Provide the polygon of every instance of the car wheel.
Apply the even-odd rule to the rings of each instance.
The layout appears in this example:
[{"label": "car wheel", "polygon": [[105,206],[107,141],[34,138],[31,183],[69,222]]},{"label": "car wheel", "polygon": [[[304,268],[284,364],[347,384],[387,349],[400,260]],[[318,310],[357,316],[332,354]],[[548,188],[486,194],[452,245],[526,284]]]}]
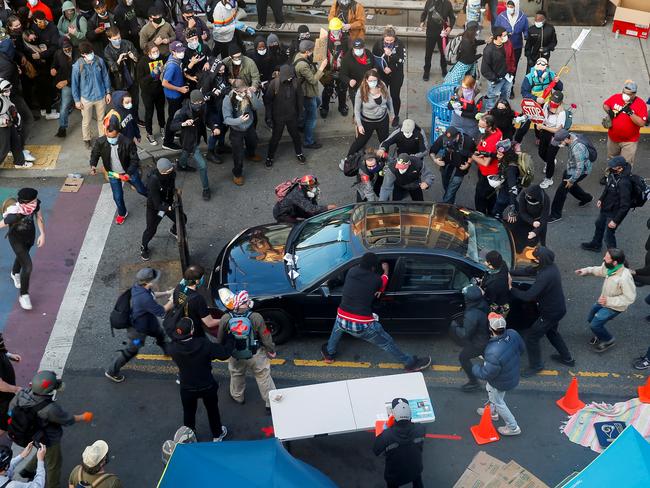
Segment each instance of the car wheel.
[{"label": "car wheel", "polygon": [[260,311],[264,319],[267,327],[271,332],[273,340],[276,344],[282,344],[288,341],[294,333],[295,329],[293,321],[286,313],[278,310]]}]

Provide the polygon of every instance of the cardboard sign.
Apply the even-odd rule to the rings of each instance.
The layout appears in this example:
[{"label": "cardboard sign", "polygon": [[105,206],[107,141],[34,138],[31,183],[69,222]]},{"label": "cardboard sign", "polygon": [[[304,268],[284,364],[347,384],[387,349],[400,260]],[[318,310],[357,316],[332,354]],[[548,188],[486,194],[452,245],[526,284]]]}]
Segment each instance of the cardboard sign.
[{"label": "cardboard sign", "polygon": [[313,55],[313,62],[317,64],[321,63],[327,56],[328,33],[325,29],[321,28],[319,38],[315,39],[315,43]]},{"label": "cardboard sign", "polygon": [[521,103],[522,112],[534,123],[543,123],[545,118],[542,106],[534,100],[530,99],[523,99]]},{"label": "cardboard sign", "polygon": [[59,192],[78,192],[82,185],[84,180],[83,178],[79,178],[67,177],[64,182]]}]

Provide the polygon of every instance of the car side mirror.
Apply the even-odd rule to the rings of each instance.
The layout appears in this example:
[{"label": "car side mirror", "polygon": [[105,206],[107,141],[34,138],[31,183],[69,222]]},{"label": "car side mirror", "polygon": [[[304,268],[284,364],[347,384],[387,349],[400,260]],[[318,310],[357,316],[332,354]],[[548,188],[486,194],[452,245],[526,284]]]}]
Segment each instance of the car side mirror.
[{"label": "car side mirror", "polygon": [[322,292],[323,297],[328,298],[330,295],[330,290],[328,286],[326,285],[322,285],[320,288],[321,294]]}]

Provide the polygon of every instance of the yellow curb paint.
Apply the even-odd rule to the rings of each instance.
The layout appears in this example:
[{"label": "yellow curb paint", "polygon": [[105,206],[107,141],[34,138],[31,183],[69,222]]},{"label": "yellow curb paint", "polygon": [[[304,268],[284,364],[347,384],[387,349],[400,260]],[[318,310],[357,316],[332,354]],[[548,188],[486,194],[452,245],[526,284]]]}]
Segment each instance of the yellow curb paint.
[{"label": "yellow curb paint", "polygon": [[[601,126],[603,125],[591,124],[573,124],[569,130],[577,132],[600,132],[604,133],[608,130]],[[640,134],[650,134],[650,128],[644,127],[640,129]]]},{"label": "yellow curb paint", "polygon": [[299,366],[306,366],[323,367],[327,366],[332,367],[338,367],[361,368],[370,368],[372,363],[366,362],[360,362],[338,361],[329,364],[324,362],[323,360],[301,360],[297,359],[293,361],[294,365]]},{"label": "yellow curb paint", "polygon": [[[148,354],[138,354],[137,359],[149,361],[172,361],[172,357],[164,355]],[[281,359],[275,358],[277,359],[271,359],[270,361],[272,365],[283,365],[286,363],[286,359]],[[220,360],[215,360],[212,362],[227,362]]]},{"label": "yellow curb paint", "polygon": [[610,376],[610,373],[606,372],[587,372],[579,371],[578,373],[577,371],[577,376],[586,377],[592,377],[604,378]]},{"label": "yellow curb paint", "polygon": [[458,366],[440,365],[432,365],[431,368],[433,371],[444,372],[458,372],[462,369]]},{"label": "yellow curb paint", "polygon": [[379,363],[378,366],[379,369],[403,369],[404,365],[397,363]]},{"label": "yellow curb paint", "polygon": [[543,370],[538,373],[541,376],[557,376],[559,375],[559,371],[555,370]]}]

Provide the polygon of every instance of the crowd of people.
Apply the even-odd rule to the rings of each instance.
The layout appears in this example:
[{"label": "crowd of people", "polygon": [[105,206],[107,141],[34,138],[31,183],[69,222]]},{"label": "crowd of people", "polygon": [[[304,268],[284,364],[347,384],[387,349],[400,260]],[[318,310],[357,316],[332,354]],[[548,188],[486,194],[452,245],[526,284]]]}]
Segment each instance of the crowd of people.
[{"label": "crowd of people", "polygon": [[[117,209],[116,224],[121,226],[128,216],[122,187],[127,183],[146,199],[146,224],[139,253],[143,261],[151,260],[150,243],[164,217],[171,221],[170,235],[178,238],[179,213],[175,209],[176,172],[198,172],[204,201],[212,197],[207,164],[222,164],[230,153],[234,185],[245,185],[244,161],[262,161],[271,170],[285,127],[291,138],[298,165],[308,161],[304,151],[322,148],[315,135],[318,118],[327,119],[333,102],[342,118],[352,113],[355,136],[339,168],[352,179],[356,202],[423,200],[439,170],[443,189],[436,201],[453,205],[468,174],[475,172],[474,209],[502,220],[514,236],[517,253],[532,250],[534,283],[527,291],[513,287],[509,268],[497,250],[485,254],[486,276],[464,289],[464,318],[450,328],[463,346],[458,359],[468,379],[462,391],[475,391],[484,379],[493,420],[504,418],[501,435],[519,435],[522,431],[503,397],[519,383],[521,354],[526,350],[529,364],[520,376],[536,376],[544,367],[540,342],[545,335],[557,352],[550,358],[567,367],[576,363],[558,329],[567,307],[560,274],[546,237],[548,225],[561,220],[568,193],[583,207],[595,200],[579,184],[592,173],[598,154],[587,136],[570,131],[572,114],[564,99],[563,84],[549,62],[558,40],[545,12],[538,11],[531,26],[515,0],[507,0],[500,14],[491,0],[492,31],[482,40],[479,21],[467,19],[454,64],[445,55],[442,43],[457,21],[449,0],[426,0],[420,19],[427,38],[422,79],[429,80],[434,49],[438,46],[443,82],[457,86],[450,98],[451,123],[431,143],[419,122],[403,116],[400,93],[405,77],[406,48],[390,25],[373,45],[365,45],[365,7],[355,0],[334,0],[329,13],[325,59],[314,63],[315,36],[303,25],[289,44],[283,44],[277,35],[259,36],[242,22],[244,7],[233,0],[209,0],[205,19],[186,3],[173,12],[159,1],[109,0],[29,0],[26,5],[10,5],[0,15],[0,161],[12,152],[15,166],[30,167],[34,158],[24,146],[36,117],[58,121],[57,137],[65,138],[74,106],[79,112],[92,175],[99,165],[108,179]],[[122,369],[151,338],[177,365],[184,425],[195,432],[198,399],[205,404],[212,438],[216,443],[228,436],[218,406],[218,385],[210,363],[215,359],[228,360],[230,398],[239,405],[245,402],[245,372],[253,373],[269,414],[269,392],[275,388],[270,365],[277,352],[271,334],[246,291],[219,290],[227,313],[215,319],[198,289],[205,284],[205,269],[191,264],[173,290],[159,291],[160,271],[146,266],[137,272],[134,286],[121,296],[128,305],[114,327],[126,329],[127,342],[104,371],[107,380],[124,383]],[[607,160],[593,238],[581,244],[584,250],[603,254],[602,264],[575,270],[576,275],[604,277],[602,291],[585,317],[593,334],[588,343],[600,354],[615,345],[615,337],[605,326],[635,302],[637,285],[650,283],[648,267],[630,270],[615,235],[630,210],[643,204],[647,197],[633,171],[640,129],[647,121],[647,108],[634,81],[626,80],[621,91],[603,102],[603,125],[608,129]],[[93,420],[90,412],[72,416],[58,405],[53,395],[62,383],[52,371],[40,371],[27,389],[17,388],[11,362],[21,356],[7,352],[1,339],[0,425],[23,450],[17,457],[0,447],[0,483],[11,480],[16,466],[28,456],[31,460],[21,473],[29,488],[60,486],[62,427]],[[402,352],[372,312],[372,301],[386,290],[390,268],[369,252],[345,276],[342,299],[329,341],[320,348],[325,363],[336,361],[337,345],[344,333],[366,341],[394,356],[408,372],[424,370],[432,360]],[[36,189],[23,187],[1,221],[16,257],[11,273],[23,309],[30,310],[31,247],[45,244],[45,226]],[[397,467],[403,455],[420,456],[422,432],[411,423],[407,400],[395,399],[392,404],[396,425],[377,438],[375,453],[387,453],[386,479],[391,487],[408,481],[419,487],[422,465],[405,476]],[[278,222],[295,223],[336,207],[319,203],[318,177],[306,174],[277,186],[273,216]],[[121,487],[120,479],[104,470],[109,458],[108,444],[100,439],[84,450],[81,464],[70,473],[69,485]],[[537,304],[539,314],[523,338],[507,325],[510,306],[514,299]],[[137,147],[147,144],[180,153],[176,161],[161,156],[148,176],[142,173]],[[510,105],[516,91],[542,108],[544,122],[533,122]],[[539,160],[544,164],[543,179],[535,184],[533,157],[521,148],[531,126]],[[277,25],[283,24],[282,1],[258,0],[258,29],[266,25],[266,7],[271,7]],[[265,159],[259,155],[257,126],[263,121],[272,130]],[[566,148],[568,160],[559,180],[555,178],[560,148]],[[633,363],[638,370],[650,369],[650,350]],[[526,56],[526,76],[515,84],[520,55]],[[389,454],[392,435],[410,440]],[[479,71],[487,90],[480,94]],[[368,146],[375,133],[378,148]],[[35,418],[42,428],[32,432]],[[553,198],[547,192],[557,182]]]}]

